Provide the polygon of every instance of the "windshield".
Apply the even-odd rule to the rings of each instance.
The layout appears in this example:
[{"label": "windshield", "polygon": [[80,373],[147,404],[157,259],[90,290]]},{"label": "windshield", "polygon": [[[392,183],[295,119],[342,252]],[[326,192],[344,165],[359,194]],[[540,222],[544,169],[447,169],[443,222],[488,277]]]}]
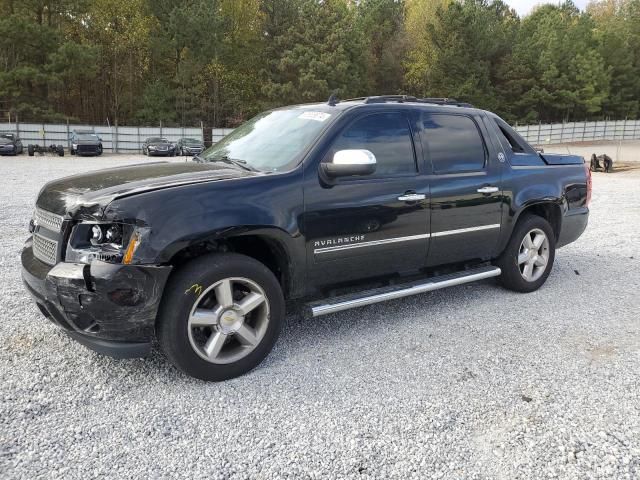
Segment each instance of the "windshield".
[{"label": "windshield", "polygon": [[95,134],[78,134],[77,137],[78,140],[98,140],[98,136]]},{"label": "windshield", "polygon": [[14,136],[13,134],[9,134],[3,133],[5,134],[0,134],[0,138],[4,138],[6,139],[13,140]]},{"label": "windshield", "polygon": [[147,143],[169,143],[167,139],[166,138],[152,137],[147,139]]},{"label": "windshield", "polygon": [[205,161],[212,161],[229,159],[239,161],[259,170],[266,171],[278,171],[290,168],[299,162],[301,156],[316,138],[334,114],[323,111],[307,109],[281,109],[262,113],[240,126],[222,140],[205,151],[201,156]]},{"label": "windshield", "polygon": [[198,140],[191,138],[183,138],[182,141],[182,143],[187,144],[201,144],[202,142]]}]

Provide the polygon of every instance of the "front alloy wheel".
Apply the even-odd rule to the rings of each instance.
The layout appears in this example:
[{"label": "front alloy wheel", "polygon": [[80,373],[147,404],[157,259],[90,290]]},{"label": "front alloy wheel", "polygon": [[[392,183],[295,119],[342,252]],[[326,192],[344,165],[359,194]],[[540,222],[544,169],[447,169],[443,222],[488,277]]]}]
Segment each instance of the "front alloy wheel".
[{"label": "front alloy wheel", "polygon": [[260,342],[266,333],[269,321],[269,303],[263,290],[257,283],[246,278],[225,278],[211,286],[201,294],[194,304],[188,320],[188,333],[191,347],[202,359],[215,364],[226,364],[235,362],[247,356]]},{"label": "front alloy wheel", "polygon": [[194,259],[174,272],[167,283],[156,321],[156,331],[160,346],[172,363],[187,374],[203,380],[218,381],[233,378],[248,372],[259,364],[269,353],[277,340],[285,315],[284,296],[278,279],[265,265],[250,257],[234,253],[212,253]]}]

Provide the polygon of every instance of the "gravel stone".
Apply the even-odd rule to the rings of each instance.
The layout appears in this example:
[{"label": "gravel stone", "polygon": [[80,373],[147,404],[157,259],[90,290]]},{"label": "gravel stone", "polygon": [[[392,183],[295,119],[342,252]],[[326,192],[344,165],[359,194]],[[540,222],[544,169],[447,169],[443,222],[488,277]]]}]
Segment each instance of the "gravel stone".
[{"label": "gravel stone", "polygon": [[0,160],[0,478],[133,478],[294,479],[347,478],[370,479],[601,478],[634,479],[640,475],[640,170],[595,175],[591,222],[583,237],[558,252],[553,272],[542,290],[526,295],[505,291],[490,280],[308,320],[291,312],[276,348],[261,366],[246,376],[219,384],[201,382],[178,373],[157,350],[148,359],[116,360],[95,354],[71,340],[39,313],[20,282],[19,256],[36,196],[44,182],[64,175],[147,160],[141,156],[104,156],[99,158],[19,157]]}]

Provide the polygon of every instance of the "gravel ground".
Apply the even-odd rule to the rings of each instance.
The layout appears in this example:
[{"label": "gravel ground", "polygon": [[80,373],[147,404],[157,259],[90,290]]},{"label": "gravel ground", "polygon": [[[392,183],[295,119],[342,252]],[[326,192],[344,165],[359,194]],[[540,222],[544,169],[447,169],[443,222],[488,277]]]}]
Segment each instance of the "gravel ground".
[{"label": "gravel ground", "polygon": [[640,474],[640,244],[640,170],[596,176],[590,227],[579,241],[559,251],[553,273],[541,291],[526,295],[508,292],[487,281],[309,320],[291,314],[278,344],[266,361],[249,375],[220,384],[207,384],[184,376],[172,368],[158,351],[147,359],[117,361],[92,353],[70,340],[37,312],[20,282],[19,255],[36,193],[46,180],[76,172],[140,161],[140,157],[104,157],[100,159],[54,158],[0,158],[0,461],[1,478],[259,478],[472,478],[638,478]]}]

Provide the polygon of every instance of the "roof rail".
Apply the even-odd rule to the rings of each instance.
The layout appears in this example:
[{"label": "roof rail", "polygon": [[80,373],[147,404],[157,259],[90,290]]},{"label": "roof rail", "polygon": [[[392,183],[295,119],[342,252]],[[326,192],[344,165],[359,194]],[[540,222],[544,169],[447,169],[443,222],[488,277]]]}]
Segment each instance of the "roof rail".
[{"label": "roof rail", "polygon": [[352,101],[363,101],[364,104],[370,104],[392,102],[402,103],[407,102],[426,103],[438,105],[454,106],[470,108],[474,108],[472,104],[466,102],[462,102],[451,98],[418,98],[414,96],[406,95],[385,95],[362,97],[353,98],[349,99],[339,100],[335,94],[332,94],[329,98],[327,105],[334,106],[338,103]]},{"label": "roof rail", "polygon": [[413,96],[403,95],[382,95],[380,96],[370,96],[365,98],[364,101],[365,104],[378,103],[384,103],[390,101],[395,101],[400,103],[407,102],[416,102],[417,98]]},{"label": "roof rail", "polygon": [[440,105],[449,105],[463,107],[472,108],[473,106],[472,104],[465,102],[461,102],[455,99],[447,98],[421,98],[416,100],[421,103],[428,103]]}]

